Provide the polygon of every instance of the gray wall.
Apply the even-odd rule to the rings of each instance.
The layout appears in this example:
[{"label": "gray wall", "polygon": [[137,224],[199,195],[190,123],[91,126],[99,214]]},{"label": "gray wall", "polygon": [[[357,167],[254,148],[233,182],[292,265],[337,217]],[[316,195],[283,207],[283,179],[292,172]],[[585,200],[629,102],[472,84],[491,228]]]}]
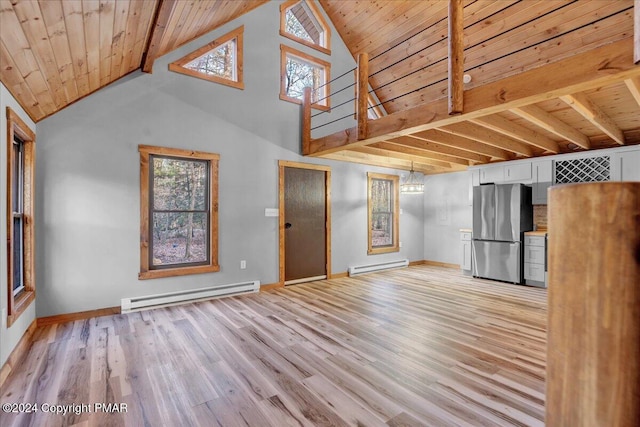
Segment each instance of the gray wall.
[{"label": "gray wall", "polygon": [[[278,241],[277,218],[264,216],[264,209],[277,207],[278,159],[327,164],[332,167],[332,272],[344,272],[349,265],[405,258],[415,261],[423,259],[423,204],[420,196],[402,196],[401,237],[404,246],[399,253],[367,256],[366,203],[366,171],[395,173],[385,169],[300,157],[299,152],[300,106],[279,100],[280,42],[332,62],[332,75],[336,76],[355,67],[354,61],[333,28],[331,58],[278,36],[279,2],[269,2],[237,20],[156,61],[152,74],[134,73],[38,123],[37,206],[37,270],[38,282],[37,317],[120,305],[121,298],[258,279],[264,284],[278,282]],[[220,153],[219,214],[219,260],[222,270],[217,273],[139,281],[139,165],[138,143]],[[240,90],[167,71],[167,65],[208,42],[241,25],[245,24],[244,43],[245,90]],[[240,259],[247,260],[247,270],[239,270]],[[353,123],[338,123],[339,128]],[[327,113],[323,120],[333,119]]]},{"label": "gray wall", "polygon": [[472,208],[469,197],[470,173],[465,171],[438,175],[432,175],[425,177],[424,211],[424,259],[445,263],[460,264],[461,260],[460,228],[472,228]]},{"label": "gray wall", "polygon": [[[6,110],[7,106],[14,110],[25,123],[35,132],[36,126],[8,91],[4,85],[0,83],[0,165],[2,165],[0,176],[0,243],[0,290],[0,308],[2,322],[0,328],[0,366],[5,363],[10,354],[36,316],[36,304],[32,303],[10,327],[6,327],[8,284],[7,247],[5,243],[7,239],[7,203],[7,176],[6,172],[7,158],[7,121]],[[39,144],[38,139],[35,146]]]}]

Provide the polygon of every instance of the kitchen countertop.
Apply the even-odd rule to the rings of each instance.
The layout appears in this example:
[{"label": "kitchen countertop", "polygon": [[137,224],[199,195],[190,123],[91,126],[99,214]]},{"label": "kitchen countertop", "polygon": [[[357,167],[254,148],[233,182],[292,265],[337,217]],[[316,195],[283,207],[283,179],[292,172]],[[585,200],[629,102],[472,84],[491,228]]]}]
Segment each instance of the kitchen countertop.
[{"label": "kitchen countertop", "polygon": [[547,233],[547,230],[545,229],[539,229],[541,230],[533,231],[528,231],[524,233],[525,235],[534,236],[540,236],[544,237]]}]

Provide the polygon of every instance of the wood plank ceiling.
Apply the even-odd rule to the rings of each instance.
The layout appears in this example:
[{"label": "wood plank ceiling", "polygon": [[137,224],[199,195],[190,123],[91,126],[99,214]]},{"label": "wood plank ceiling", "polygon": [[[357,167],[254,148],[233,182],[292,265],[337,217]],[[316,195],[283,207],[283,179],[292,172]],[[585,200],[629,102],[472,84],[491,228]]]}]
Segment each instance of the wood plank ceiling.
[{"label": "wood plank ceiling", "polygon": [[[640,77],[633,77],[557,97],[547,97],[538,102],[467,119],[463,113],[455,123],[445,119],[439,126],[437,110],[434,118],[425,117],[421,131],[404,131],[411,113],[401,114],[420,105],[433,105],[435,109],[447,105],[436,101],[446,100],[448,81],[448,1],[361,1],[319,0],[353,55],[369,54],[369,83],[384,110],[396,119],[396,125],[385,119],[378,132],[363,142],[354,142],[355,128],[312,141],[312,155],[371,164],[393,163],[395,167],[408,168],[413,160],[417,170],[427,173],[464,169],[466,165],[640,143]],[[634,31],[634,1],[560,0],[464,0],[464,71],[472,80],[465,85],[465,91],[488,86],[512,76],[631,39]],[[632,58],[633,47],[627,53]]]},{"label": "wood plank ceiling", "polygon": [[39,121],[146,64],[146,71],[150,71],[153,60],[263,4],[267,0],[239,1],[209,0],[192,1],[162,0],[0,0],[0,79],[25,109],[34,121]]},{"label": "wood plank ceiling", "polygon": [[[439,111],[424,119],[419,130],[413,131],[406,113],[420,105],[436,105],[447,96],[448,22],[448,0],[389,0],[361,1],[318,0],[355,58],[361,51],[370,54],[369,82],[387,116],[371,123],[371,139],[353,144],[334,135],[314,141],[311,155],[405,169],[414,162],[418,171],[433,173],[464,169],[468,165],[580,150],[640,143],[640,73],[555,97],[542,97],[529,104],[469,116],[466,110],[456,119],[439,122]],[[266,0],[241,1],[207,0],[0,0],[0,79],[36,122],[137,69],[151,72],[153,60],[263,4]],[[614,49],[633,38],[634,0],[464,0],[464,70],[472,79],[465,86],[465,97],[512,77],[609,46]],[[548,90],[544,83],[539,91]]]}]

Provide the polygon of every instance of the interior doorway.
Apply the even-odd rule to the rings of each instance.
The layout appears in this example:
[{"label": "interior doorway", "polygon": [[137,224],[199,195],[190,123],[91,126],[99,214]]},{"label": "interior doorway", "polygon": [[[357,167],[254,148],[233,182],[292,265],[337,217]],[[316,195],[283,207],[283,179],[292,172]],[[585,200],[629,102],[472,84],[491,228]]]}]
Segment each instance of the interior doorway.
[{"label": "interior doorway", "polygon": [[279,233],[280,283],[288,285],[326,278],[330,276],[330,173],[330,167],[286,161],[279,161]]}]

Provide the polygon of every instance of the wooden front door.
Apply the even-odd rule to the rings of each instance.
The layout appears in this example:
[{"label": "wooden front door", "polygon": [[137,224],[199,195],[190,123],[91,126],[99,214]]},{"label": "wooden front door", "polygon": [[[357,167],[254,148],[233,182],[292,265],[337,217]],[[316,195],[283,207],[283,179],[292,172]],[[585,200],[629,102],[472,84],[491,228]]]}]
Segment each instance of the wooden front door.
[{"label": "wooden front door", "polygon": [[281,189],[282,193],[281,220],[281,243],[285,247],[281,253],[281,266],[284,270],[284,278],[280,277],[286,285],[310,280],[325,278],[328,274],[328,181],[328,171],[323,167],[319,169],[309,165],[298,165],[292,166],[281,166]]}]

